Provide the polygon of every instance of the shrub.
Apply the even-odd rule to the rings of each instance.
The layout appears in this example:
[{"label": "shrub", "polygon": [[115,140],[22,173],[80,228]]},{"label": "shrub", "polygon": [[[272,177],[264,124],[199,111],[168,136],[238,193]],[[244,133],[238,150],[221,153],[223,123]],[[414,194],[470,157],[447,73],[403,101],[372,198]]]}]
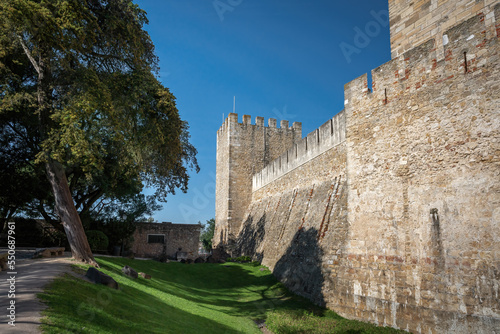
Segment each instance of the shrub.
[{"label": "shrub", "polygon": [[86,234],[88,242],[92,251],[101,250],[106,250],[108,246],[109,242],[108,238],[102,231],[94,230],[88,230],[90,231],[86,231]]},{"label": "shrub", "polygon": [[251,257],[247,256],[240,256],[242,257],[232,258],[230,257],[225,260],[228,262],[243,262],[241,263],[251,262]]}]

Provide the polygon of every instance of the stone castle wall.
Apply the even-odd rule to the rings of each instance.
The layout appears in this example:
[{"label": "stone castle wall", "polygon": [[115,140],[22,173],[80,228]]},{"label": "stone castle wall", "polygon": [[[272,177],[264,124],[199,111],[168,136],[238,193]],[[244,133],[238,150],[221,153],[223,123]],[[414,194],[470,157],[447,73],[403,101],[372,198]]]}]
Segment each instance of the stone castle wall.
[{"label": "stone castle wall", "polygon": [[[235,252],[259,259],[273,270],[274,274],[293,291],[346,316],[419,333],[493,333],[500,328],[500,109],[499,30],[492,30],[484,12],[443,31],[449,41],[439,49],[440,38],[427,41],[372,71],[371,90],[366,74],[345,85],[345,139],[316,151],[291,168],[283,168],[284,153],[254,178],[252,198],[243,217]],[[307,143],[321,137],[324,127],[308,136]],[[494,13],[496,21],[500,21],[500,6],[496,5]]]},{"label": "stone castle wall", "polygon": [[241,227],[244,212],[250,203],[252,194],[252,175],[261,170],[271,161],[275,159],[296,141],[301,138],[301,123],[294,122],[292,126],[288,127],[288,121],[280,121],[280,128],[277,127],[276,119],[268,119],[268,127],[264,126],[264,118],[256,117],[255,124],[251,124],[251,116],[243,115],[243,122],[239,123],[237,114],[231,113],[217,133],[216,200],[216,225],[213,242],[214,246],[234,240]]},{"label": "stone castle wall", "polygon": [[439,51],[438,58],[441,58],[443,43],[446,44],[449,38],[443,33],[460,22],[477,15],[483,15],[487,26],[493,28],[495,24],[494,6],[499,0],[389,0],[390,29],[392,58],[396,58],[405,52],[411,50],[416,46],[432,38],[436,39],[436,46]]},{"label": "stone castle wall", "polygon": [[325,296],[332,287],[327,283],[328,277],[324,274],[323,263],[327,259],[333,258],[342,251],[347,235],[346,147],[345,142],[331,148],[253,193],[253,200],[247,211],[244,222],[236,247],[237,255],[249,255],[260,261],[272,270],[275,276],[296,293],[312,300],[321,305],[326,305]]},{"label": "stone castle wall", "polygon": [[500,183],[500,83],[498,36],[488,37],[483,15],[478,15],[443,32],[450,40],[444,47],[445,58],[439,62],[435,42],[431,40],[372,71],[373,92],[360,93],[367,84],[364,76],[346,85],[347,140],[348,220],[350,235],[342,267],[353,271],[346,275],[345,287],[352,305],[343,305],[335,301],[332,306],[357,317],[421,333],[491,333],[500,327],[500,304],[498,296],[500,280]]}]

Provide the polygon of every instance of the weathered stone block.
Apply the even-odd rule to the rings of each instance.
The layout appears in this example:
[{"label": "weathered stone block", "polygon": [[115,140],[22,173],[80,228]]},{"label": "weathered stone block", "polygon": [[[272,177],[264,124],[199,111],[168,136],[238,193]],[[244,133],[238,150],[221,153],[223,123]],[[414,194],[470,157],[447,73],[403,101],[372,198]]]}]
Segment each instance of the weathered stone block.
[{"label": "weathered stone block", "polygon": [[102,284],[111,287],[111,288],[118,289],[119,287],[118,283],[111,277],[110,276],[105,274],[93,267],[90,267],[87,271],[85,276],[92,282],[96,284]]},{"label": "weathered stone block", "polygon": [[132,268],[126,265],[122,268],[122,272],[126,275],[135,279],[138,278],[138,273]]},{"label": "weathered stone block", "polygon": [[141,272],[138,274],[145,279],[151,279],[151,275]]}]

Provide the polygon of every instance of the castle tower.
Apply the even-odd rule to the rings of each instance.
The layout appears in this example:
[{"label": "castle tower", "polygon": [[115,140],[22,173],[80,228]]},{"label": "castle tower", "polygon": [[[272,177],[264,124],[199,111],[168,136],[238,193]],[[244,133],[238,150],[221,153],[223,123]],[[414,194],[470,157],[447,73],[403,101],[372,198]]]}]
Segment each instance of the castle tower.
[{"label": "castle tower", "polygon": [[263,169],[267,164],[277,158],[297,141],[301,139],[302,133],[302,124],[294,121],[293,126],[288,127],[288,121],[282,120],[278,129],[276,119],[268,119],[268,127],[264,126],[264,117],[256,117],[255,124],[251,124],[251,116],[244,115],[242,124],[238,122],[238,115],[231,112],[217,133],[216,200],[216,223],[213,244],[215,248],[220,244],[230,244],[236,237],[243,221],[243,215],[251,201],[252,191],[252,176]]},{"label": "castle tower", "polygon": [[449,42],[447,36],[442,34],[451,27],[476,15],[484,16],[484,20],[489,34],[494,35],[495,31],[495,24],[494,5],[498,4],[498,0],[389,0],[390,33],[391,47],[391,54],[393,59],[420,44],[430,39],[435,38],[437,42],[435,46],[443,58],[443,46]]}]

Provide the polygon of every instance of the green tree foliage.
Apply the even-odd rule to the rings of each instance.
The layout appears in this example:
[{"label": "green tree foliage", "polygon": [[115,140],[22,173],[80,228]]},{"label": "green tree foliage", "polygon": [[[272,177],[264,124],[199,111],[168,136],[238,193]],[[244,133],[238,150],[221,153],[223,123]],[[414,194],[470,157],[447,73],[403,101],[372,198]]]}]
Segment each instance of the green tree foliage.
[{"label": "green tree foliage", "polygon": [[99,201],[90,212],[90,216],[91,220],[117,220],[144,221],[156,211],[162,208],[157,204],[153,196],[146,196],[142,194],[133,194],[131,195],[123,196],[115,200],[104,198]]},{"label": "green tree foliage", "polygon": [[[33,164],[39,142],[36,138],[29,138],[22,122],[15,118],[16,114],[0,113],[0,161],[4,162],[0,167],[0,229],[15,213],[21,213],[25,216],[36,218],[42,217],[58,229],[63,229],[54,212],[54,200],[50,190],[50,185],[45,177],[43,165],[39,164]],[[156,203],[157,196],[146,196],[140,194],[143,184],[136,179],[120,179],[118,183],[114,179],[120,167],[110,159],[106,159],[105,169],[88,179],[77,165],[65,169],[76,208],[85,227],[92,220],[107,220],[125,215],[134,220],[145,220],[147,215],[151,215],[162,207]],[[13,197],[14,192],[19,195]]]},{"label": "green tree foliage", "polygon": [[127,219],[123,220],[114,220],[94,221],[92,225],[96,225],[108,236],[110,249],[111,251],[113,247],[120,246],[122,250],[128,250],[132,245],[133,239],[133,235],[136,229],[136,225],[134,221]]},{"label": "green tree foliage", "polygon": [[215,227],[215,219],[213,218],[209,220],[208,219],[202,230],[200,234],[200,239],[202,242],[203,248],[208,251],[212,251],[212,240],[214,235]]},{"label": "green tree foliage", "polygon": [[157,210],[161,208],[155,201],[153,197],[149,196],[147,197],[142,194],[135,194],[113,200],[105,198],[101,199],[89,213],[88,216],[84,215],[82,220],[85,230],[89,229],[102,231],[108,237],[109,241],[110,251],[115,246],[121,246],[122,249],[127,249],[131,244],[136,227],[135,221],[146,221],[148,216],[150,216]]},{"label": "green tree foliage", "polygon": [[109,242],[108,238],[102,231],[96,230],[89,230],[85,232],[85,233],[91,249],[92,251],[101,250],[106,250],[108,246]]},{"label": "green tree foliage", "polygon": [[189,178],[188,173],[189,168],[198,169],[195,148],[189,144],[188,124],[180,119],[175,103],[175,97],[157,80],[158,62],[151,39],[143,27],[147,22],[146,13],[129,0],[1,0],[0,5],[0,112],[2,116],[2,129],[10,128],[21,141],[10,145],[25,149],[29,146],[29,157],[12,169],[20,175],[38,174],[43,166],[57,213],[66,233],[74,258],[95,264],[75,204],[90,207],[104,193],[118,193],[121,186],[126,184],[139,190],[143,184],[157,188],[156,197],[162,201],[177,188],[186,191]]},{"label": "green tree foliage", "polygon": [[[50,192],[48,190],[50,186],[42,168],[33,164],[34,158],[37,152],[37,143],[39,140],[36,136],[37,128],[35,120],[25,119],[22,113],[14,112],[0,112],[0,223],[0,231],[8,220],[25,207],[26,203],[34,203],[36,198],[48,198]],[[34,205],[38,206],[38,202]]]}]

